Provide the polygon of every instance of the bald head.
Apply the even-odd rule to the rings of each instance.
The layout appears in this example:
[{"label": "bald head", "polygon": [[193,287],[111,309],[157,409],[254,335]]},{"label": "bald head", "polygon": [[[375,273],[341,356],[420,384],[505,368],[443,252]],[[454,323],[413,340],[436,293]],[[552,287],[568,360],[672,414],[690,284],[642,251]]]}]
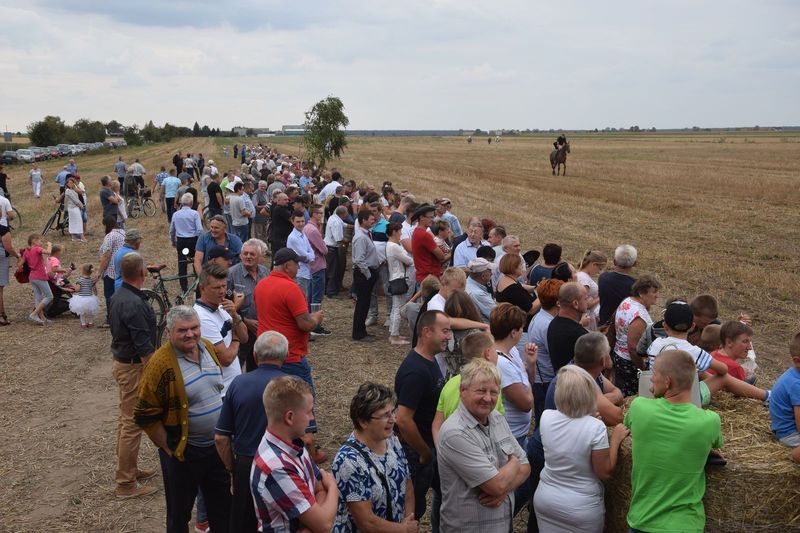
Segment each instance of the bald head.
[{"label": "bald head", "polygon": [[575,301],[582,298],[583,286],[576,282],[568,282],[560,287],[558,300],[561,305],[568,305]]}]

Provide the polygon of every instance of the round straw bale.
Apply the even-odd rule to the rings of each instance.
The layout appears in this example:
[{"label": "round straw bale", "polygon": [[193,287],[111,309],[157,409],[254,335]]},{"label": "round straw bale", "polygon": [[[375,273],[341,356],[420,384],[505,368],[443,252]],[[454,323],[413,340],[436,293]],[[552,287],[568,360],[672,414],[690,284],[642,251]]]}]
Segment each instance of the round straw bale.
[{"label": "round straw bale", "polygon": [[[720,415],[723,434],[725,441],[721,452],[729,462],[725,467],[706,467],[706,490],[704,500],[707,532],[737,532],[800,531],[800,465],[790,460],[790,450],[777,442],[771,431],[768,409],[759,401],[735,397],[721,391],[715,397],[710,407]],[[628,531],[626,516],[629,508],[631,492],[631,440],[627,439],[621,446],[616,470],[612,479],[606,483],[606,532]]]}]

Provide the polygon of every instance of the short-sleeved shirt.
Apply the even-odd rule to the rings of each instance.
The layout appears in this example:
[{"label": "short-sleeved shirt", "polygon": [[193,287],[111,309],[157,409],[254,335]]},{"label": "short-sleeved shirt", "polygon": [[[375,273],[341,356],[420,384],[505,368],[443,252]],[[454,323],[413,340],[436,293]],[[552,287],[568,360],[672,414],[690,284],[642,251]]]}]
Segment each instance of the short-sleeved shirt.
[{"label": "short-sleeved shirt", "polygon": [[480,485],[495,477],[511,455],[515,455],[521,464],[528,464],[528,458],[512,434],[505,419],[496,410],[490,413],[487,426],[479,423],[461,402],[455,412],[444,423],[440,431],[437,457],[442,495],[441,521],[454,531],[482,533],[487,532],[505,532],[510,530],[514,504],[514,492],[510,494],[500,506],[492,508],[482,506],[478,500],[481,494]]},{"label": "short-sleeved shirt", "polygon": [[176,349],[176,358],[181,372],[188,401],[188,417],[189,421],[188,436],[188,443],[195,446],[205,447],[214,446],[214,428],[217,422],[222,406],[222,400],[220,394],[223,387],[222,372],[201,341],[198,345],[198,362],[192,361],[181,352]]},{"label": "short-sleeved shirt", "polygon": [[109,187],[102,187],[100,190],[99,195],[101,203],[103,210],[103,218],[110,216],[116,220],[119,210],[117,204],[112,203],[109,199],[115,196],[116,193]]},{"label": "short-sleeved shirt", "polygon": [[423,439],[429,446],[433,446],[432,425],[440,392],[444,383],[444,379],[438,365],[435,360],[429,360],[412,349],[398,368],[395,378],[395,389],[398,399],[397,405],[405,407],[415,412],[413,418],[419,432]]},{"label": "short-sleeved shirt", "polygon": [[254,320],[258,318],[254,301],[254,293],[257,283],[269,275],[269,271],[264,265],[258,264],[255,277],[246,269],[244,263],[239,263],[234,265],[228,270],[227,285],[229,289],[235,290],[237,285],[244,285],[244,299],[238,310],[238,314],[243,317]]},{"label": "short-sleeved shirt", "polygon": [[[713,351],[710,355],[715,359],[725,364],[728,369],[728,374],[737,379],[744,381],[746,378],[746,373],[743,367],[735,360],[726,355],[720,351]],[[708,372],[712,374],[716,374],[713,369],[708,369]]]},{"label": "short-sleeved shirt", "polygon": [[[356,533],[358,529],[352,516],[347,509],[347,503],[360,502],[370,502],[372,511],[379,518],[387,520],[389,516],[387,512],[385,488],[376,468],[382,473],[390,489],[389,501],[391,506],[391,517],[393,522],[400,522],[404,517],[405,509],[406,487],[410,474],[405,454],[399,441],[395,435],[388,438],[386,454],[380,455],[376,454],[351,434],[335,456],[331,469],[340,493],[333,533]],[[368,464],[361,453],[367,454],[373,464]]]},{"label": "short-sleeved shirt", "polygon": [[263,392],[270,381],[285,374],[278,366],[270,364],[261,364],[251,371],[236,377],[228,388],[215,429],[215,433],[224,436],[233,437],[233,452],[238,456],[254,457],[257,452],[259,445],[263,437],[267,423],[266,413],[263,406]]},{"label": "short-sleeved shirt", "polygon": [[[233,326],[232,319],[228,312],[220,307],[213,308],[200,300],[195,301],[194,308],[200,319],[202,337],[209,341],[213,346],[222,343],[226,348],[230,346],[233,338],[232,332]],[[223,397],[226,395],[227,389],[235,377],[241,374],[241,366],[237,356],[230,365],[222,368],[223,386],[221,393]]]},{"label": "short-sleeved shirt", "polygon": [[642,303],[629,296],[619,304],[614,315],[614,326],[616,334],[616,343],[613,349],[614,353],[625,359],[630,360],[627,335],[630,325],[638,318],[642,319],[648,327],[653,323],[648,311]]},{"label": "short-sleeved shirt", "polygon": [[254,500],[259,530],[266,533],[279,533],[299,531],[302,527],[299,517],[316,503],[315,492],[317,483],[322,477],[319,470],[312,460],[301,439],[297,439],[290,443],[282,440],[267,429],[258,448],[258,452],[251,468],[251,491]]},{"label": "short-sleeved shirt", "polygon": [[489,292],[487,288],[476,281],[472,277],[468,277],[466,282],[465,291],[472,299],[479,311],[484,322],[488,323],[491,311],[496,307],[496,303]]},{"label": "short-sleeved shirt", "polygon": [[441,276],[442,272],[441,264],[433,253],[437,246],[431,233],[425,228],[417,227],[414,231],[412,237],[412,254],[416,271],[416,281],[420,282],[429,275],[433,275],[437,278]]},{"label": "short-sleeved shirt", "polygon": [[222,195],[222,191],[220,186],[216,181],[212,181],[208,183],[207,189],[209,208],[212,209],[221,209],[222,207],[218,199],[217,194]]},{"label": "short-sleeved shirt", "polygon": [[177,193],[178,188],[181,186],[181,182],[179,178],[175,176],[170,176],[165,178],[162,184],[164,189],[165,198],[175,198]]},{"label": "short-sleeved shirt", "polygon": [[536,264],[531,270],[528,276],[529,284],[534,285],[538,284],[540,281],[551,278],[553,267],[546,267],[540,264]]},{"label": "short-sleeved shirt", "polygon": [[[523,362],[516,348],[512,347],[508,354],[498,351],[498,358],[497,367],[501,377],[501,390],[515,384],[520,384],[527,390],[531,389],[529,378]],[[512,402],[503,396],[502,401],[505,408],[505,416],[512,433],[516,437],[522,437],[527,435],[530,427],[532,413],[530,409],[526,411],[521,410],[514,406]]]},{"label": "short-sleeved shirt", "polygon": [[578,338],[589,332],[577,322],[569,318],[557,316],[549,323],[547,334],[548,348],[554,374],[556,374],[561,367],[569,363],[574,358],[574,348]]},{"label": "short-sleeved shirt", "polygon": [[45,261],[42,255],[43,251],[42,247],[33,245],[23,253],[23,256],[30,269],[29,279],[33,280],[48,281],[48,275],[46,271]]},{"label": "short-sleeved shirt", "polygon": [[114,254],[124,245],[125,233],[123,229],[115,228],[105,235],[102,243],[99,249],[100,256],[103,256],[106,252],[110,252],[111,256],[108,262],[108,265],[102,275],[112,279],[116,279],[116,272],[114,260]]},{"label": "short-sleeved shirt", "polygon": [[[461,400],[460,391],[461,375],[457,374],[448,380],[443,387],[440,393],[436,410],[443,413],[446,420],[457,408]],[[505,415],[505,408],[502,399],[502,394],[499,394],[495,408],[501,414]]]},{"label": "short-sleeved shirt", "polygon": [[528,328],[528,342],[532,342],[536,344],[538,349],[536,368],[535,383],[548,383],[553,379],[555,375],[549,353],[549,347],[547,341],[547,334],[550,322],[555,318],[548,311],[541,309],[532,319]]},{"label": "short-sleeved shirt", "polygon": [[[230,260],[232,265],[237,264],[240,262],[239,256],[242,248],[242,241],[238,236],[231,233],[225,233],[225,242],[224,246],[228,251]],[[196,252],[204,252],[203,263],[204,265],[207,261],[207,250],[216,243],[210,231],[201,235],[198,239],[195,248]]]},{"label": "short-sleeved shirt", "polygon": [[115,291],[119,290],[123,283],[120,270],[121,262],[125,255],[137,251],[136,249],[131,247],[125,242],[114,254],[112,260],[115,273]]},{"label": "short-sleeved shirt", "polygon": [[702,499],[705,492],[705,464],[711,448],[720,448],[723,442],[719,415],[711,410],[704,410],[692,404],[672,404],[663,398],[651,399],[639,397],[634,399],[624,419],[624,423],[631,431],[632,453],[632,469],[631,478],[632,492],[630,508],[627,517],[629,527],[643,531],[690,531],[703,532],[705,524],[705,514]]},{"label": "short-sleeved shirt", "polygon": [[598,295],[600,299],[600,307],[599,311],[598,324],[605,324],[613,317],[616,310],[620,303],[631,294],[631,288],[636,279],[628,275],[612,271],[601,273],[598,279]]},{"label": "short-sleeved shirt", "polygon": [[278,331],[287,338],[289,346],[289,354],[286,363],[298,363],[308,352],[308,345],[309,333],[301,330],[296,323],[296,317],[308,313],[308,304],[302,291],[295,281],[283,272],[273,271],[269,275],[257,283],[254,293],[254,301],[256,306],[258,319],[258,335],[269,330]]},{"label": "short-sleeved shirt", "polygon": [[778,439],[783,438],[799,431],[794,412],[795,407],[800,406],[800,371],[796,368],[788,368],[776,381],[771,391],[769,406],[772,429]]},{"label": "short-sleeved shirt", "polygon": [[697,368],[698,372],[703,372],[709,369],[713,359],[711,355],[701,348],[690,343],[686,340],[673,337],[662,337],[654,340],[648,349],[648,356],[649,368],[653,370],[655,360],[660,353],[666,350],[681,350],[687,352],[693,359]]}]

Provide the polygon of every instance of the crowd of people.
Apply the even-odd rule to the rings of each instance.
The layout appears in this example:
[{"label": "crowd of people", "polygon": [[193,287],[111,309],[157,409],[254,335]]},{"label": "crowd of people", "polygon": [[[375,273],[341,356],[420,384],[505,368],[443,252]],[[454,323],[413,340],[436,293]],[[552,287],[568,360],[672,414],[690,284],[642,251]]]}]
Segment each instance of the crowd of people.
[{"label": "crowd of people", "polygon": [[[347,180],[335,169],[321,171],[263,145],[235,145],[232,169],[221,173],[214,162],[179,153],[153,180],[153,192],[166,202],[169,240],[176,250],[182,288],[187,291],[190,264],[199,277],[196,303],[171,307],[165,318],[166,342],[157,346],[158,322],[142,291],[149,267],[139,251],[143,235],[137,228],[123,227],[113,185],[145,184],[142,164],[117,162],[118,183],[101,178],[104,232],[99,269],[82,265],[73,310],[89,328],[99,310],[95,287],[101,277],[120,401],[117,447],[116,496],[122,499],[147,495],[158,490],[147,481],[158,473],[138,468],[139,442],[144,431],[158,448],[167,506],[167,531],[185,532],[196,507],[196,531],[416,531],[427,513],[433,531],[510,531],[515,514],[528,507],[527,531],[603,531],[605,481],[615,476],[621,442],[632,436],[632,496],[627,520],[632,531],[704,530],[705,465],[724,465],[720,417],[708,407],[719,390],[767,403],[776,439],[800,461],[800,333],[789,343],[792,364],[770,391],[757,387],[749,316],[722,321],[714,296],[669,297],[660,320],[650,315],[665,286],[654,274],[637,271],[638,250],[625,243],[609,254],[592,249],[572,265],[556,242],[523,252],[521,238],[490,217],[456,217],[448,197],[425,202],[408,191]],[[362,343],[385,342],[410,349],[396,371],[393,388],[371,382],[360,384],[349,406],[353,430],[332,459],[330,473],[318,466],[330,458],[315,442],[318,424],[309,340],[331,335]],[[59,250],[33,235],[24,254],[37,303],[30,320],[45,323],[49,277],[66,271],[47,266]],[[324,299],[354,299],[350,332],[327,330]],[[82,209],[73,198],[75,171],[63,181],[69,209]],[[19,255],[7,236],[0,219],[4,251]],[[344,283],[346,270],[353,272],[349,290]]]}]

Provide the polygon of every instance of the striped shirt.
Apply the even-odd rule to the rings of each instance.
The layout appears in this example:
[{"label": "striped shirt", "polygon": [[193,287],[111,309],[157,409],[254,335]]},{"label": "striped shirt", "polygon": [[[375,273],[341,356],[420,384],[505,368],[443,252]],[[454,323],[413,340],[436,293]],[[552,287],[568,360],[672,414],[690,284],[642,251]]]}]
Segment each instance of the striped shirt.
[{"label": "striped shirt", "polygon": [[205,447],[214,445],[214,431],[222,406],[222,371],[202,344],[198,344],[199,355],[198,362],[193,361],[175,348],[176,356],[181,372],[188,401],[188,418],[189,422],[188,441],[190,445]]},{"label": "striped shirt", "polygon": [[251,491],[254,498],[260,531],[267,533],[280,532],[295,532],[301,528],[299,516],[308,510],[316,503],[315,492],[316,482],[321,479],[321,473],[311,459],[301,440],[297,439],[291,443],[285,442],[267,429],[259,447],[251,469]]},{"label": "striped shirt", "polygon": [[82,276],[77,279],[77,284],[79,287],[78,295],[83,296],[93,296],[93,288],[96,282],[91,278]]}]

